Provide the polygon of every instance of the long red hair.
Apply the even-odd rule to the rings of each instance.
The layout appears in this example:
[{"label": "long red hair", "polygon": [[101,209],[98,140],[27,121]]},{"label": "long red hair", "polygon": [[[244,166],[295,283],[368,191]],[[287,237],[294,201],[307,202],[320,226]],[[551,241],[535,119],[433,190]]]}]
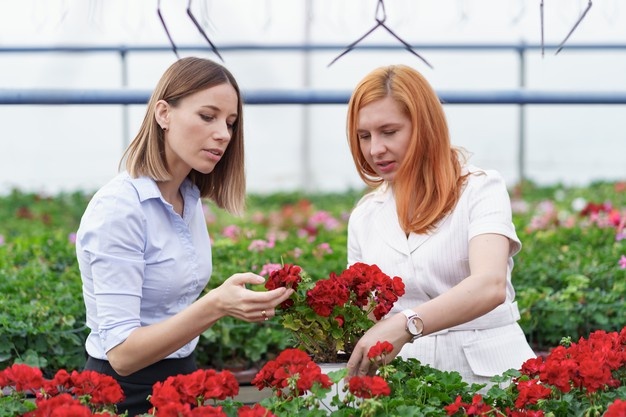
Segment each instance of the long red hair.
[{"label": "long red hair", "polygon": [[436,224],[440,220],[453,209],[459,199],[466,176],[461,174],[461,150],[451,146],[445,113],[437,95],[425,78],[413,68],[403,65],[393,65],[376,69],[368,74],[356,87],[348,103],[347,128],[347,136],[351,152],[359,175],[369,187],[378,187],[383,181],[366,161],[361,151],[357,131],[359,112],[362,107],[389,96],[398,102],[411,121],[412,126],[410,142],[403,161],[394,178],[393,187],[400,224],[405,232],[424,233],[432,231]]}]

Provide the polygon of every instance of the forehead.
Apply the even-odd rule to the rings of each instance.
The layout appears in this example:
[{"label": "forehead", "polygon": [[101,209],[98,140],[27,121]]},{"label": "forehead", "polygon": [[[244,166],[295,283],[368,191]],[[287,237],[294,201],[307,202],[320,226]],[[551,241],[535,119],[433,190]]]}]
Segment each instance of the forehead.
[{"label": "forehead", "polygon": [[228,114],[237,114],[238,108],[238,97],[235,89],[230,83],[224,83],[198,91],[184,98],[182,102],[188,105],[202,107],[213,107]]},{"label": "forehead", "polygon": [[385,124],[400,123],[407,121],[408,119],[401,105],[391,97],[387,95],[387,97],[372,102],[360,108],[358,112],[357,123],[358,127],[363,129],[370,128]]}]

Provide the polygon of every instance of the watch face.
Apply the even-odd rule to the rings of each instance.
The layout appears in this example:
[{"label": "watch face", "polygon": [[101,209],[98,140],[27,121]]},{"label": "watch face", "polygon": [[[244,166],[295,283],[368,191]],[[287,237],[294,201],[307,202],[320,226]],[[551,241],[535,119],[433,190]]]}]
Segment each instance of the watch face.
[{"label": "watch face", "polygon": [[[415,336],[421,335],[421,334],[423,330],[423,325],[421,324],[421,320],[420,320],[416,317],[407,322],[407,327],[410,333]],[[415,322],[419,322],[419,328],[417,323]]]}]

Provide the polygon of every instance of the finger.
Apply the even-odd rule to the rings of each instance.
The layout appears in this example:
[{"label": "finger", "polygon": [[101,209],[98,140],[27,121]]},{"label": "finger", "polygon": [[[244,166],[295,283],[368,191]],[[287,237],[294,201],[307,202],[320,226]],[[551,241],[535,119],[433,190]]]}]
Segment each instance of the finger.
[{"label": "finger", "polygon": [[232,275],[230,279],[231,279],[234,284],[239,285],[245,286],[245,284],[252,284],[256,285],[261,284],[265,282],[265,278],[259,275],[249,272],[247,273],[239,273]]},{"label": "finger", "polygon": [[362,360],[362,354],[360,348],[356,347],[348,362],[346,366],[348,370],[348,374],[347,377],[351,377],[359,375],[359,370],[360,364]]},{"label": "finger", "polygon": [[369,374],[370,370],[370,362],[368,358],[367,357],[363,357],[360,364],[358,368],[358,375],[361,376],[365,376]]},{"label": "finger", "polygon": [[273,308],[275,306],[281,303],[289,298],[293,294],[294,290],[292,289],[288,289],[284,287],[281,287],[276,289],[268,291],[258,291],[254,292],[254,302],[267,305]]},{"label": "finger", "polygon": [[357,368],[355,364],[349,361],[346,366],[348,370],[348,372],[346,378],[347,379],[352,378],[350,377],[356,376],[357,372]]}]

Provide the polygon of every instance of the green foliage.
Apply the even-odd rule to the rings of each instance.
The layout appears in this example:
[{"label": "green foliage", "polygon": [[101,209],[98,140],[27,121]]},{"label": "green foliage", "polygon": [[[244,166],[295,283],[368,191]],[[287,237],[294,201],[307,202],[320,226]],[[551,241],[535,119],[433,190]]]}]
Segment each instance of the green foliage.
[{"label": "green foliage", "polygon": [[[531,343],[539,350],[546,350],[559,344],[561,336],[571,336],[576,339],[598,329],[617,332],[626,322],[626,271],[617,264],[621,256],[626,254],[626,240],[618,240],[619,225],[594,223],[588,215],[581,215],[581,206],[591,203],[611,206],[623,220],[626,215],[626,193],[619,184],[596,183],[590,187],[569,189],[560,187],[526,190],[523,196],[528,206],[527,211],[514,213],[514,221],[523,246],[521,251],[515,258],[513,278],[522,317],[520,323]],[[545,204],[552,205],[552,214],[546,213]]]},{"label": "green foliage", "polygon": [[[526,183],[510,192],[515,209],[513,219],[523,246],[515,261],[513,280],[522,315],[521,325],[532,344],[540,350],[556,346],[564,335],[576,340],[596,329],[617,331],[626,323],[626,271],[617,262],[626,252],[626,240],[617,239],[617,225],[599,225],[580,213],[581,203],[609,204],[624,218],[626,210],[626,194],[622,183],[596,183],[588,187],[538,186]],[[75,232],[90,195],[78,192],[53,196],[42,196],[14,191],[0,199],[0,369],[18,361],[41,367],[48,373],[63,368],[71,370],[81,368],[84,360],[85,321],[80,279],[71,234]],[[248,271],[260,273],[266,264],[294,263],[300,265],[310,276],[325,277],[332,271],[342,271],[346,266],[346,222],[348,214],[361,195],[361,190],[338,194],[281,193],[266,195],[249,195],[246,215],[238,219],[208,204],[207,225],[213,241],[213,276],[205,291],[210,291],[234,273]],[[201,336],[197,354],[201,365],[219,368],[233,363],[260,364],[292,343],[286,330],[272,320],[262,325],[244,323],[228,318],[220,321]],[[309,222],[321,211],[338,221],[336,229]],[[236,237],[229,237],[222,232],[228,225],[240,228]],[[272,244],[260,249],[250,247],[255,240]],[[552,206],[553,212],[546,214],[546,203]]]},{"label": "green foliage", "polygon": [[81,201],[75,195],[71,198],[60,196],[58,200],[36,198],[30,195],[21,195],[14,192],[7,199],[7,204],[1,204],[3,217],[0,223],[4,244],[0,246],[0,353],[0,367],[5,367],[13,363],[25,363],[52,372],[64,367],[72,369],[82,367],[84,360],[85,317],[81,294],[81,283],[76,264],[75,248],[68,235],[75,229],[71,226],[74,210],[68,207]]}]

